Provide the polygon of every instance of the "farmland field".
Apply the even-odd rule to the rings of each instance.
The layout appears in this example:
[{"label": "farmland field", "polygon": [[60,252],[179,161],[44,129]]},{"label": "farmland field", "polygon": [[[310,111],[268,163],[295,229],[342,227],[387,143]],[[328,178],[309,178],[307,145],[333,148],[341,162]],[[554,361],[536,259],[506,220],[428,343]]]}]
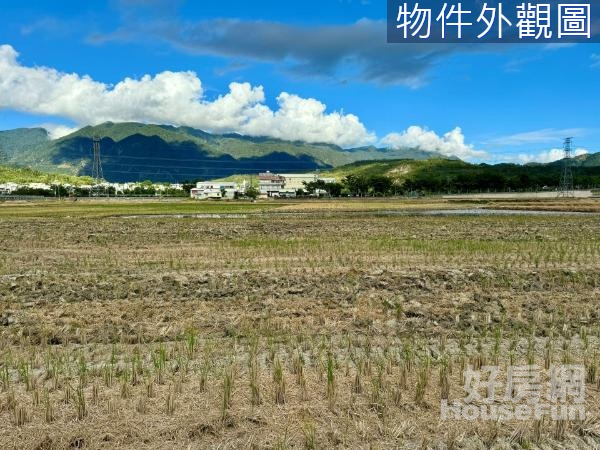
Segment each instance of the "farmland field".
[{"label": "farmland field", "polygon": [[[588,199],[573,203],[555,201],[453,203],[442,200],[237,203],[150,202],[56,202],[0,205],[0,448],[135,448],[592,448],[600,445],[600,199]],[[440,420],[440,401],[465,398],[463,374],[468,367],[498,366],[503,376],[510,365],[536,365],[546,370],[557,364],[585,364],[585,420]],[[481,208],[592,212],[588,214],[536,215],[428,215],[419,212],[434,210]]]}]

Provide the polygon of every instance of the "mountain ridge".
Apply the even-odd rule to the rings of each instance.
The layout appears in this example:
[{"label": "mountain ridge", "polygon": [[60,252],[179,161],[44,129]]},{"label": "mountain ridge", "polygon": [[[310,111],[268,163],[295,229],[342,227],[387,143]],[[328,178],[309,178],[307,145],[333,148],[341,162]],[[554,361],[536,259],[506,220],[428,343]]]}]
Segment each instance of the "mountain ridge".
[{"label": "mountain ridge", "polygon": [[193,128],[131,122],[117,123],[108,122],[95,126],[87,126],[59,139],[50,140],[46,131],[40,128],[0,131],[0,146],[7,147],[7,163],[29,167],[38,170],[84,176],[92,174],[92,137],[101,136],[101,148],[104,176],[108,181],[137,181],[145,179],[168,182],[225,177],[237,173],[254,173],[267,170],[284,171],[323,170],[361,160],[397,158],[424,159],[440,157],[438,153],[412,149],[386,149],[374,147],[360,147],[353,149],[344,149],[332,144],[320,144],[284,140],[266,137],[255,137],[232,134],[213,134]]},{"label": "mountain ridge", "polygon": [[[108,122],[95,126],[87,126],[59,139],[50,139],[48,131],[42,128],[22,128],[0,132],[0,163],[30,168],[34,170],[76,176],[90,176],[92,171],[92,137],[101,136],[101,150],[104,178],[113,182],[134,181],[177,182],[204,179],[219,179],[237,175],[252,174],[269,170],[274,172],[331,171],[370,161],[379,165],[396,160],[419,161],[437,160],[458,162],[444,165],[444,170],[456,172],[460,159],[417,149],[391,149],[368,146],[346,149],[330,144],[313,144],[300,141],[287,141],[273,138],[245,136],[233,133],[214,134],[188,127],[132,122],[115,123]],[[547,168],[542,170],[554,172],[563,164],[561,160],[546,164],[534,163],[523,165],[472,165],[483,175],[488,174],[485,167],[496,167],[495,172],[502,172],[506,166],[516,173],[535,173],[538,167]],[[590,168],[600,167],[600,153],[582,155],[573,159],[573,167]],[[433,165],[434,169],[439,170],[440,165]]]}]

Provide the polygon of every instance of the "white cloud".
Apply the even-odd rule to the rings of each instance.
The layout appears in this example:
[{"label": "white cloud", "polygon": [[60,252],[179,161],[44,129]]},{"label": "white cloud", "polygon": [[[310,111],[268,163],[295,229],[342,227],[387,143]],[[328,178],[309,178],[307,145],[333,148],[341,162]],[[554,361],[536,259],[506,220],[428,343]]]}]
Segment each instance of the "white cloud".
[{"label": "white cloud", "polygon": [[374,134],[367,133],[357,116],[335,112],[329,114],[325,113],[326,105],[314,99],[306,99],[283,92],[277,98],[279,109],[275,112],[268,110],[257,116],[243,127],[243,131],[251,135],[263,134],[268,129],[271,136],[284,139],[299,140],[310,142],[325,142],[336,143],[342,146],[352,146],[373,143],[376,139]]},{"label": "white cloud", "polygon": [[[564,156],[564,150],[559,148],[554,148],[549,150],[540,152],[536,154],[519,154],[517,158],[518,161],[524,163],[529,163],[533,162],[546,163],[553,162],[562,159]],[[579,156],[590,153],[586,149],[582,148],[578,148],[573,152],[574,156]]]},{"label": "white cloud", "polygon": [[54,140],[68,135],[78,130],[80,127],[71,127],[63,125],[51,123],[44,123],[39,125],[40,128],[44,128],[48,133],[49,138]]},{"label": "white cloud", "polygon": [[559,129],[551,128],[530,131],[503,136],[492,139],[487,142],[488,145],[497,146],[512,146],[536,144],[546,144],[563,140],[567,136],[571,136],[576,135],[580,136],[585,133],[585,130],[580,128]]},{"label": "white cloud", "polygon": [[411,126],[401,133],[393,133],[389,134],[382,139],[382,144],[393,148],[416,148],[427,151],[435,151],[447,156],[455,156],[466,159],[486,156],[486,152],[477,150],[471,145],[466,143],[461,128],[457,127],[441,136],[430,130],[417,126]]},{"label": "white cloud", "polygon": [[[345,147],[369,144],[376,141],[375,135],[367,131],[357,116],[338,112],[326,113],[326,105],[315,99],[306,99],[283,92],[277,98],[279,109],[274,111],[265,104],[265,95],[262,86],[252,86],[248,83],[230,83],[228,93],[212,101],[205,100],[201,81],[194,72],[162,72],[154,76],[146,75],[139,79],[126,78],[113,86],[94,80],[90,77],[64,73],[45,67],[25,67],[18,62],[18,53],[9,45],[1,45],[0,50],[0,107],[30,113],[54,116],[72,120],[78,125],[97,124],[107,121],[137,121],[189,126],[217,133],[232,132],[255,136],[269,136],[284,139],[332,143]],[[54,132],[56,136],[68,130],[56,128]]]},{"label": "white cloud", "polygon": [[544,49],[547,50],[559,50],[561,49],[573,47],[577,45],[576,43],[550,43],[545,45],[544,44]]}]

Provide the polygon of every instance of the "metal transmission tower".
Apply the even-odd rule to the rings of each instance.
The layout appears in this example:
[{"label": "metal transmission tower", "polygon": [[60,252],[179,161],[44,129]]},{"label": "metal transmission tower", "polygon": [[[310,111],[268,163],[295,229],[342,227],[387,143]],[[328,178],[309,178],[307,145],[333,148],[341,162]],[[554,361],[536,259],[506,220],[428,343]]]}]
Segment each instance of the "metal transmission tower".
[{"label": "metal transmission tower", "polygon": [[100,148],[101,138],[94,136],[93,139],[93,157],[92,176],[95,184],[89,194],[97,196],[104,192],[102,185],[104,180],[103,175],[100,152]]},{"label": "metal transmission tower", "polygon": [[564,153],[563,166],[561,176],[558,196],[561,197],[571,198],[574,197],[574,192],[572,168],[572,163],[573,149],[572,151],[573,137],[569,137],[564,139]]}]

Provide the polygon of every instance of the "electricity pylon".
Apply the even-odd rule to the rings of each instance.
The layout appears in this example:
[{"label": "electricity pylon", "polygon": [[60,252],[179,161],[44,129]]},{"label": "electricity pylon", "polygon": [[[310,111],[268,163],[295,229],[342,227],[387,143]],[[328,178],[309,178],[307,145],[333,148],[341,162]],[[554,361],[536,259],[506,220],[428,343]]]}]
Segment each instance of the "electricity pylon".
[{"label": "electricity pylon", "polygon": [[564,151],[563,166],[561,174],[558,197],[573,198],[574,196],[573,176],[572,169],[572,160],[573,152],[572,148],[573,140],[572,136],[567,138],[565,138],[563,147]]}]

